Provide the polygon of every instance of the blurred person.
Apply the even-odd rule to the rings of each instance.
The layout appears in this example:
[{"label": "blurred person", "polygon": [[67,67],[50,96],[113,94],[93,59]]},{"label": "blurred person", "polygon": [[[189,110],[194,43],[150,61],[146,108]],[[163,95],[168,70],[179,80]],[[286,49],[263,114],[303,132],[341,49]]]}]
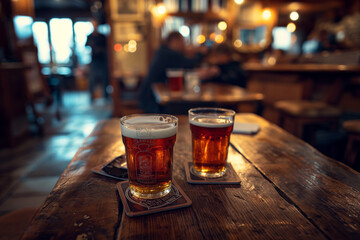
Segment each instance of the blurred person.
[{"label": "blurred person", "polygon": [[171,32],[167,37],[164,42],[159,48],[156,52],[154,57],[150,65],[147,75],[144,80],[140,88],[139,95],[139,104],[142,109],[146,112],[151,113],[155,113],[160,111],[159,107],[155,100],[155,98],[153,94],[151,85],[157,82],[166,83],[167,78],[166,75],[166,69],[172,68],[175,69],[190,69],[195,67],[201,62],[206,52],[206,48],[202,48],[191,58],[185,56],[185,41],[183,36],[178,32]]},{"label": "blurred person", "polygon": [[104,98],[108,99],[109,95],[107,91],[107,88],[109,84],[108,71],[107,46],[106,41],[106,36],[98,32],[98,23],[95,19],[91,20],[91,21],[95,30],[89,35],[87,39],[86,46],[90,46],[92,50],[92,60],[90,64],[89,79],[89,88],[91,96],[91,101],[93,101],[95,97],[95,90],[97,85],[101,84],[103,89]]},{"label": "blurred person", "polygon": [[338,30],[338,24],[339,20],[338,13],[334,10],[330,10],[323,13],[321,17],[317,19],[314,25],[313,29],[307,38],[304,42],[302,48],[304,53],[319,53],[325,51],[333,51],[340,46],[337,45],[336,38],[336,34]]},{"label": "blurred person", "polygon": [[242,68],[240,62],[233,59],[233,49],[227,43],[223,43],[214,47],[211,53],[212,64],[208,67],[203,68],[199,69],[199,76],[202,80],[202,82],[212,82],[221,83],[240,86],[241,87],[246,88],[247,79],[246,78],[245,73]]},{"label": "blurred person", "polygon": [[347,14],[343,17],[338,26],[339,32],[341,32],[344,34],[344,38],[343,42],[346,47],[360,49],[360,0],[354,0],[347,10]]}]

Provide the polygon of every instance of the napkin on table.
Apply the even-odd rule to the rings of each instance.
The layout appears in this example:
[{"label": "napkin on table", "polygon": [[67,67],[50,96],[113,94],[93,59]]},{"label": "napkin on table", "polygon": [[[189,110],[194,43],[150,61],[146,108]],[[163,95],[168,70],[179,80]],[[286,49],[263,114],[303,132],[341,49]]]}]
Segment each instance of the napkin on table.
[{"label": "napkin on table", "polygon": [[233,133],[248,134],[252,134],[257,133],[260,129],[260,125],[255,123],[242,123],[236,122],[235,124],[234,122]]}]

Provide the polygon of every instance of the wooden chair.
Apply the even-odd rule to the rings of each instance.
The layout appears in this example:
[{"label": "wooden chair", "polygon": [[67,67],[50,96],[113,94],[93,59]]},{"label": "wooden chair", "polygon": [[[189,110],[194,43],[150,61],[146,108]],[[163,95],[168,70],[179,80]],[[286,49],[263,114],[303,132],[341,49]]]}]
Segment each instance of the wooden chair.
[{"label": "wooden chair", "polygon": [[[42,73],[40,64],[38,60],[37,49],[34,45],[29,45],[25,46],[22,46],[20,52],[21,50],[22,61],[26,66],[25,74],[27,94],[27,98],[30,105],[35,118],[35,123],[38,127],[41,134],[43,134],[44,129],[42,116],[40,112],[35,105],[40,104],[44,104],[45,106],[49,106],[53,103],[53,99],[48,85],[45,78]],[[58,120],[62,119],[59,110],[59,105],[57,105],[55,115]]]},{"label": "wooden chair", "polygon": [[349,120],[344,122],[342,126],[348,133],[348,143],[347,143],[345,155],[344,160],[345,163],[350,166],[353,167],[355,166],[356,162],[360,160],[360,154],[359,156],[360,150],[360,119],[356,119],[358,120]]},{"label": "wooden chair", "polygon": [[[306,125],[328,124],[331,128],[335,129],[338,125],[339,119],[342,113],[341,109],[337,108],[336,105],[339,101],[342,95],[345,86],[344,82],[345,80],[339,78],[335,80],[330,89],[327,95],[323,101],[299,100],[284,100],[275,102],[274,107],[278,110],[280,114],[279,125],[287,130],[291,132],[295,135],[300,138],[304,138],[304,129]],[[314,141],[313,133],[309,141],[312,142]]]},{"label": "wooden chair", "polygon": [[143,113],[143,110],[138,107],[138,101],[137,97],[141,82],[145,76],[139,75],[133,77],[138,79],[137,83],[133,86],[129,87],[126,83],[126,76],[121,76],[123,77],[116,78],[112,81],[113,91],[112,95],[113,103],[113,116],[118,117],[133,114]]}]

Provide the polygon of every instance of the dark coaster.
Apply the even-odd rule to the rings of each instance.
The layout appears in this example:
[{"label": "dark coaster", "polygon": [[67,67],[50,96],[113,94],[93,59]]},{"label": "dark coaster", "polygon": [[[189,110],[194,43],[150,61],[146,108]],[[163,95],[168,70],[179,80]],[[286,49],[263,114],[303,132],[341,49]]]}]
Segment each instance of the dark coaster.
[{"label": "dark coaster", "polygon": [[125,155],[122,155],[115,158],[111,161],[107,163],[104,165],[99,165],[91,169],[92,172],[97,174],[116,179],[121,180],[127,180],[128,178],[127,166],[126,161]]},{"label": "dark coaster", "polygon": [[179,186],[173,181],[172,184],[170,193],[160,198],[152,199],[142,199],[135,197],[130,193],[129,182],[125,181],[126,182],[120,182],[116,185],[127,216],[132,217],[145,215],[167,211],[186,207],[191,206],[192,202]]},{"label": "dark coaster", "polygon": [[240,184],[241,181],[239,177],[231,164],[232,163],[227,163],[226,170],[225,174],[221,177],[215,178],[209,178],[201,177],[195,174],[193,168],[193,163],[191,162],[185,162],[184,164],[187,182],[194,184]]}]

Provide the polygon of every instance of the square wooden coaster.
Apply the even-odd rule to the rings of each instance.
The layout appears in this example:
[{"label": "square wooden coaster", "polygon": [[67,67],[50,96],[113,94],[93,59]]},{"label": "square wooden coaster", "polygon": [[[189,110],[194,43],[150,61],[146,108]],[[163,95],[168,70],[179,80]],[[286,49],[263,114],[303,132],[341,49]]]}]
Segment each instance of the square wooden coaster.
[{"label": "square wooden coaster", "polygon": [[132,217],[145,215],[167,211],[186,207],[191,206],[192,202],[179,186],[173,180],[172,187],[170,193],[160,198],[152,199],[140,199],[132,196],[130,192],[129,184],[128,180],[124,182],[120,182],[116,185],[127,216]]},{"label": "square wooden coaster", "polygon": [[226,172],[224,176],[217,178],[206,178],[195,175],[193,171],[193,163],[191,162],[185,162],[184,164],[187,182],[194,184],[240,184],[241,180],[232,166],[231,163],[227,163],[226,170]]}]

